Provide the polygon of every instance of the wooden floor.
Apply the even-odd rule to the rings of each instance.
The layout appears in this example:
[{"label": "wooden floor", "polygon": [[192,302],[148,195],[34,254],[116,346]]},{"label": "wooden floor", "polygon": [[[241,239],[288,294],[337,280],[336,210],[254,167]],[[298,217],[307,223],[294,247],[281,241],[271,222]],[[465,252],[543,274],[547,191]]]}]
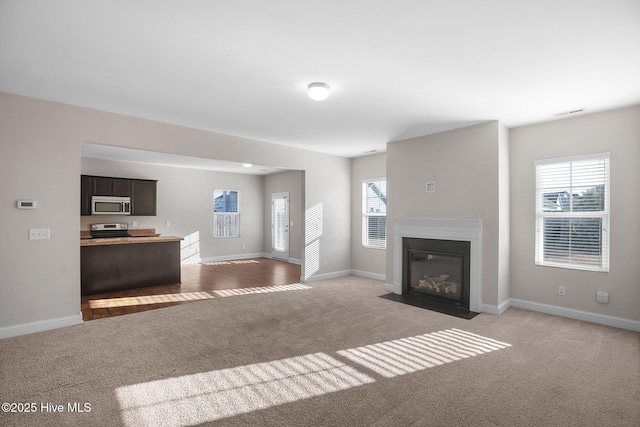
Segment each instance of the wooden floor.
[{"label": "wooden floor", "polygon": [[149,287],[117,292],[86,296],[81,297],[81,312],[85,321],[150,310],[212,298],[261,290],[258,288],[299,284],[302,268],[298,265],[266,258],[256,258],[247,260],[223,261],[181,266],[181,279],[182,283]]}]

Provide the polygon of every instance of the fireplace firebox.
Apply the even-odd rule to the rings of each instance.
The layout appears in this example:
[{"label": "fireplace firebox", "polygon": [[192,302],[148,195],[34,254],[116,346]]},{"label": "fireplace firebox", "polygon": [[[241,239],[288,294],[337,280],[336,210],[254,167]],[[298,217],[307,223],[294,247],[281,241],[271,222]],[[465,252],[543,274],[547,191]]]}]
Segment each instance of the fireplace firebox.
[{"label": "fireplace firebox", "polygon": [[470,249],[472,244],[468,241],[446,240],[403,237],[402,295],[406,298],[414,299],[425,304],[425,308],[432,308],[438,311],[460,310],[465,312],[469,310],[470,300]]}]

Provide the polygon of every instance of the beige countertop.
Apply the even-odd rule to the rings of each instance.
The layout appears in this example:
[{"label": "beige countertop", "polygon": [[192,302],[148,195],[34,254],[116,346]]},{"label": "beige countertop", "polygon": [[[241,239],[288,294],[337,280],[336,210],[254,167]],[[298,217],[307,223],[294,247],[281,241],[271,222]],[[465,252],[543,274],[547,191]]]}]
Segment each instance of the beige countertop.
[{"label": "beige countertop", "polygon": [[184,237],[170,236],[150,236],[146,237],[129,237],[107,238],[96,238],[80,239],[80,247],[89,246],[117,245],[126,244],[158,243],[167,242],[171,242],[184,240]]}]

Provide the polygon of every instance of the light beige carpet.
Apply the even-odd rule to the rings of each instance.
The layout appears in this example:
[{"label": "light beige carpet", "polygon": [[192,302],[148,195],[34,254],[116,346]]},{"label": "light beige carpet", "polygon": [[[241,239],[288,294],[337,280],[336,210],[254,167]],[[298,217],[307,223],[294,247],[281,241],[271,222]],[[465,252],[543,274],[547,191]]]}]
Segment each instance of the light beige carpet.
[{"label": "light beige carpet", "polygon": [[32,413],[0,412],[0,426],[160,426],[164,425],[355,426],[640,426],[640,334],[633,332],[511,308],[501,316],[482,314],[469,321],[379,298],[384,292],[382,282],[352,276],[310,284],[310,289],[230,296],[125,316],[88,322],[83,325],[0,341],[0,401],[15,404],[12,409],[34,409]]}]

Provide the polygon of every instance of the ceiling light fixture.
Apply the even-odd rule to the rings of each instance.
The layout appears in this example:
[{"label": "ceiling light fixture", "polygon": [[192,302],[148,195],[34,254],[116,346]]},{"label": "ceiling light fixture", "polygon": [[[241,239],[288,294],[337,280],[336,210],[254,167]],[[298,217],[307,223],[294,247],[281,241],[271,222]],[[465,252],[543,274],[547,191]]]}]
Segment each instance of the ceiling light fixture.
[{"label": "ceiling light fixture", "polygon": [[308,85],[308,95],[312,100],[319,101],[325,100],[329,95],[329,84],[319,82],[315,82]]},{"label": "ceiling light fixture", "polygon": [[252,164],[250,163],[242,163],[242,166],[246,168],[251,168],[252,166]]}]

